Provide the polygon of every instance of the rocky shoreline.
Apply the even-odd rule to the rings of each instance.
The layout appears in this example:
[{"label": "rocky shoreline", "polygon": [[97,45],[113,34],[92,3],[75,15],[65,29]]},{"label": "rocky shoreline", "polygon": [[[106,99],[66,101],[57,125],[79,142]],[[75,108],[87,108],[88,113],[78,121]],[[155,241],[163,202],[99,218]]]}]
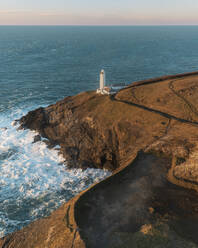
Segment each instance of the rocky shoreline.
[{"label": "rocky shoreline", "polygon": [[198,223],[198,154],[197,150],[198,142],[198,72],[163,77],[134,83],[112,96],[106,96],[98,95],[94,92],[85,92],[75,96],[65,98],[53,105],[30,112],[20,120],[21,128],[27,128],[38,131],[42,137],[48,138],[50,145],[60,145],[62,154],[70,167],[85,168],[89,167],[107,169],[112,171],[113,175],[102,182],[81,193],[46,218],[36,221],[23,229],[0,240],[0,247],[5,248],[30,248],[44,247],[48,248],[77,247],[116,247],[198,247],[197,231]]}]

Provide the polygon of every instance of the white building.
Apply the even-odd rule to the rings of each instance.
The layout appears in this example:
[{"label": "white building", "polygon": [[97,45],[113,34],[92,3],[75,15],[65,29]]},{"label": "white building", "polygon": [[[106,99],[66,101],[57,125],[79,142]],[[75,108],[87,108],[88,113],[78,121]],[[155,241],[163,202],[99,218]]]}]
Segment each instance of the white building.
[{"label": "white building", "polygon": [[102,69],[100,73],[100,86],[99,90],[98,88],[96,92],[101,94],[106,95],[104,94],[109,95],[110,93],[110,88],[108,87],[106,87],[106,80],[105,71]]},{"label": "white building", "polygon": [[102,69],[100,73],[100,90],[104,89],[106,83],[105,80],[106,80],[105,77],[105,71]]},{"label": "white building", "polygon": [[95,91],[99,94],[105,95],[109,95],[114,94],[127,85],[125,84],[119,84],[110,86],[106,86],[106,80],[105,71],[102,69],[100,73],[100,86],[99,84],[100,88]]}]

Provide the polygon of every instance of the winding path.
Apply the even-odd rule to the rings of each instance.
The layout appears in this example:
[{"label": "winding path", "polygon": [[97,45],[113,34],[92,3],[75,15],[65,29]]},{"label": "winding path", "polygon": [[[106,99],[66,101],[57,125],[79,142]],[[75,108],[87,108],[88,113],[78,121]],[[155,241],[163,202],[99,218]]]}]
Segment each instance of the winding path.
[{"label": "winding path", "polygon": [[169,89],[178,97],[189,107],[190,111],[191,111],[197,116],[198,116],[198,112],[195,106],[182,95],[174,89],[174,84],[176,81],[179,82],[177,81],[179,80],[174,80],[170,82],[169,85]]},{"label": "winding path", "polygon": [[115,96],[112,95],[111,98],[112,100],[124,103],[129,105],[134,106],[139,108],[153,113],[158,114],[166,118],[175,120],[180,122],[185,123],[196,126],[198,126],[198,122],[194,121],[192,121],[181,118],[175,116],[159,110],[147,107],[147,106],[124,100],[118,99],[115,94]]}]

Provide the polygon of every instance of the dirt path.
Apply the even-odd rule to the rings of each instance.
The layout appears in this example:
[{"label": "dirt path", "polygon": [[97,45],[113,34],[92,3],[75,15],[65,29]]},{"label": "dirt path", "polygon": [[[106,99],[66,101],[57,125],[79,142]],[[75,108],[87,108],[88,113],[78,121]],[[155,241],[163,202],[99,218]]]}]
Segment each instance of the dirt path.
[{"label": "dirt path", "polygon": [[162,111],[151,108],[150,108],[146,106],[129,101],[123,100],[117,98],[116,95],[115,96],[111,96],[111,99],[114,101],[122,102],[123,103],[133,106],[137,107],[146,111],[148,111],[162,116],[166,118],[171,119],[184,123],[196,126],[198,126],[198,122],[188,120],[181,118],[175,116]]},{"label": "dirt path", "polygon": [[181,94],[175,90],[174,85],[174,83],[178,82],[180,80],[174,80],[170,82],[169,85],[169,89],[178,97],[188,106],[190,111],[192,112],[197,116],[198,116],[198,112],[195,106],[189,101]]}]

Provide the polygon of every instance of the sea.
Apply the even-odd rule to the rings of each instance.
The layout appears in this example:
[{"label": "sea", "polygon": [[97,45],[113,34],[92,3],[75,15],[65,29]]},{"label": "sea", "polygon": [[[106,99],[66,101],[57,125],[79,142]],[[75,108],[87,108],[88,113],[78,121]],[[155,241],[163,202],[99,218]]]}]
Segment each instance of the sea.
[{"label": "sea", "polygon": [[63,157],[59,153],[59,146],[49,150],[43,141],[33,143],[36,132],[25,130],[18,130],[18,126],[14,126],[14,120],[18,119],[30,111],[41,106],[45,107],[67,96],[73,95],[83,91],[96,90],[99,85],[99,73],[102,68],[106,71],[107,84],[130,83],[135,81],[164,75],[188,72],[198,70],[198,26],[0,26],[0,237],[17,230],[39,218],[47,216],[65,202],[94,183],[100,181],[109,176],[110,172],[97,169],[88,169],[83,171],[79,169],[68,169]]}]

